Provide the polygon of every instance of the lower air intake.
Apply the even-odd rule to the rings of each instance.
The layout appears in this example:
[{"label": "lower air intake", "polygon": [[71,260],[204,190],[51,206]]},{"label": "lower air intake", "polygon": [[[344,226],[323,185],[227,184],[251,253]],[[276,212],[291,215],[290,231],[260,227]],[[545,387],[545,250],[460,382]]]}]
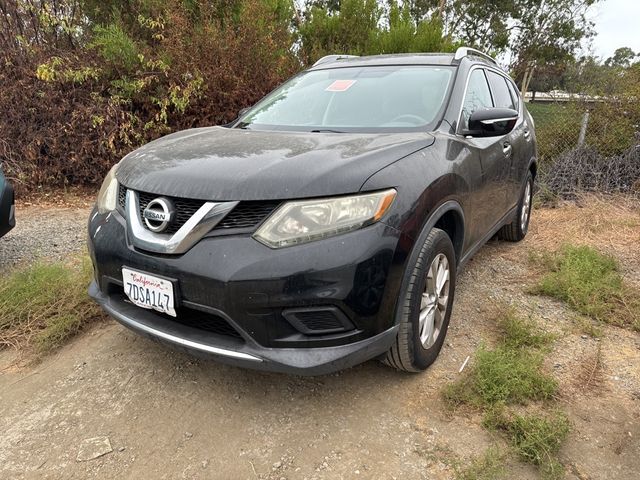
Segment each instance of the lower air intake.
[{"label": "lower air intake", "polygon": [[308,335],[320,335],[343,332],[351,330],[355,328],[343,312],[336,307],[318,307],[294,309],[290,309],[283,311],[282,315],[286,318],[289,323],[302,333]]}]

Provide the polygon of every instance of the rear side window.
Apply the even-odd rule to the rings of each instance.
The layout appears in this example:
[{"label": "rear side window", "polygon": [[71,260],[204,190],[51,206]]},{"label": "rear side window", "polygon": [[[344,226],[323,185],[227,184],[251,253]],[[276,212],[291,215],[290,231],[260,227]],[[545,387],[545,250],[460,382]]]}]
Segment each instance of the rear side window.
[{"label": "rear side window", "polygon": [[514,101],[509,90],[506,79],[503,76],[491,71],[487,71],[488,78],[494,98],[495,106],[499,108],[506,108],[515,109]]},{"label": "rear side window", "polygon": [[507,84],[509,88],[516,110],[519,110],[519,103],[520,95],[513,83],[507,80]]},{"label": "rear side window", "polygon": [[491,94],[483,69],[475,69],[470,75],[462,109],[461,122],[463,129],[467,129],[469,117],[477,110],[493,107]]}]

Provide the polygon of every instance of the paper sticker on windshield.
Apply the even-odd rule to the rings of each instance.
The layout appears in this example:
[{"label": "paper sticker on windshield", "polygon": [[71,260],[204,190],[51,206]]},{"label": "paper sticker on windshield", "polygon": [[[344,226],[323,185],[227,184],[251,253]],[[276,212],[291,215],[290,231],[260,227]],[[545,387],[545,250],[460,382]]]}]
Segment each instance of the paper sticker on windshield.
[{"label": "paper sticker on windshield", "polygon": [[343,92],[349,89],[352,85],[356,83],[356,80],[336,80],[326,88],[325,91],[332,92]]}]

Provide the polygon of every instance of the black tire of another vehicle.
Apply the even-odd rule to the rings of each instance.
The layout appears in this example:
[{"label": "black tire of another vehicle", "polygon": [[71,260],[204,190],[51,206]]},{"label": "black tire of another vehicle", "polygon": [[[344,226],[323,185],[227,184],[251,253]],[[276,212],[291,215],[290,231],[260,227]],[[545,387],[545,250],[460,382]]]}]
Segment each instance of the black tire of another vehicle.
[{"label": "black tire of another vehicle", "polygon": [[[442,347],[448,327],[455,293],[456,269],[455,252],[450,237],[442,230],[433,227],[423,241],[415,261],[411,258],[404,277],[402,290],[396,308],[396,315],[399,325],[399,330],[396,340],[382,361],[386,364],[400,370],[410,372],[419,372],[424,370],[434,362]],[[420,335],[420,314],[427,281],[428,271],[437,257],[441,261],[443,255],[446,259],[449,267],[448,288],[448,296],[446,302],[446,309],[443,313],[442,323],[434,343],[427,348],[423,344]]]},{"label": "black tire of another vehicle", "polygon": [[[521,193],[516,216],[512,222],[504,226],[499,230],[498,235],[500,239],[512,242],[520,242],[526,235],[528,230],[531,214],[533,199],[533,194],[534,180],[531,172],[529,171]],[[523,222],[523,212],[526,208],[526,220]]]}]

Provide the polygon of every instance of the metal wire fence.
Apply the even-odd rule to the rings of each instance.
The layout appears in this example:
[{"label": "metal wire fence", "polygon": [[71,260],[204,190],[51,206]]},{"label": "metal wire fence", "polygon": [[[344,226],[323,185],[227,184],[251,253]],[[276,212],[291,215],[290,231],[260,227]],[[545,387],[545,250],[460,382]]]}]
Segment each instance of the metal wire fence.
[{"label": "metal wire fence", "polygon": [[597,99],[586,101],[582,99],[575,101],[528,102],[527,107],[535,122],[540,164],[540,194],[570,198],[581,192],[625,193],[640,197],[640,129],[639,120],[625,108],[623,103]]}]

